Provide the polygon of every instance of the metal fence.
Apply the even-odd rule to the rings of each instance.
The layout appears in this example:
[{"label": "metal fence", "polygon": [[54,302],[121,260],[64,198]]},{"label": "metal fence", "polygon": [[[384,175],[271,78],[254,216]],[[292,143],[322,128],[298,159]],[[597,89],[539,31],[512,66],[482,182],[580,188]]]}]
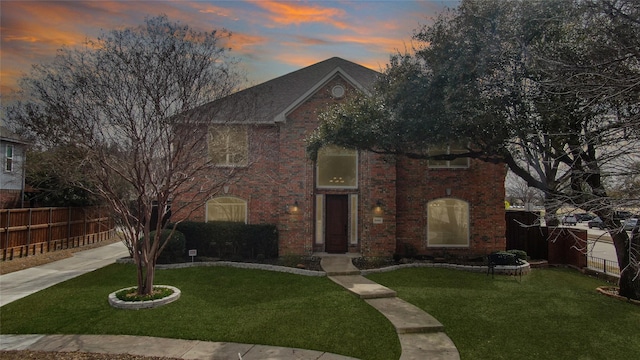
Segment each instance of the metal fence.
[{"label": "metal fence", "polygon": [[620,277],[620,271],[618,263],[619,262],[596,257],[587,256],[587,265],[589,269],[600,272],[605,274]]},{"label": "metal fence", "polygon": [[88,208],[42,208],[8,209],[0,210],[0,248],[2,252],[1,256],[2,260],[10,260],[16,257],[22,257],[62,249],[82,246],[111,238],[115,233],[113,220],[108,210],[102,207],[92,207]]}]

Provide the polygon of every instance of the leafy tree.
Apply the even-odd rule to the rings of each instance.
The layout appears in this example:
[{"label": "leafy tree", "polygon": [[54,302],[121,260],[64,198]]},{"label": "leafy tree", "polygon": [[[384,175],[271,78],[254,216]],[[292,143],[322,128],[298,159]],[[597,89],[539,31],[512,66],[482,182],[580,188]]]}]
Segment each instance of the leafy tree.
[{"label": "leafy tree", "polygon": [[[161,237],[163,221],[152,222],[154,207],[158,212],[156,218],[165,219],[171,210],[176,211],[189,205],[189,198],[214,194],[233,174],[233,168],[212,178],[210,170],[213,166],[207,153],[207,132],[203,114],[199,114],[196,106],[228,95],[233,91],[240,78],[234,70],[235,63],[222,43],[231,35],[225,31],[200,32],[180,23],[170,22],[166,15],[147,19],[143,26],[111,31],[77,49],[62,48],[52,63],[37,66],[21,82],[20,102],[12,104],[6,112],[10,120],[25,132],[30,133],[44,149],[73,149],[83,155],[75,162],[83,176],[74,177],[74,184],[100,195],[117,215],[125,232],[124,241],[137,265],[138,290],[139,294],[149,294],[153,288],[156,260],[171,237]],[[170,203],[176,196],[186,200],[179,203]],[[88,183],[80,183],[84,177]]]},{"label": "leafy tree", "polygon": [[439,16],[433,25],[423,27],[416,32],[415,38],[421,45],[414,54],[393,55],[373,95],[354,98],[351,102],[331,109],[321,116],[323,123],[309,139],[308,150],[312,159],[323,144],[332,143],[387,154],[405,155],[411,158],[429,158],[429,147],[452,142],[468,144],[467,153],[440,155],[435,159],[448,159],[463,156],[490,162],[503,162],[529,185],[544,192],[547,213],[552,213],[564,203],[597,213],[604,220],[614,241],[621,270],[620,294],[640,300],[640,242],[630,238],[613,216],[615,209],[626,204],[616,202],[608,195],[605,183],[629,176],[634,170],[629,164],[640,155],[639,136],[640,56],[640,11],[637,2],[622,0],[551,0],[542,2],[489,0],[463,0],[459,7]]},{"label": "leafy tree", "polygon": [[75,149],[66,147],[62,147],[43,151],[35,149],[29,150],[27,156],[29,160],[26,166],[26,183],[35,191],[27,195],[29,201],[38,206],[61,207],[86,206],[97,205],[101,203],[101,198],[95,193],[95,189],[89,177],[85,176],[82,164],[83,154]]}]

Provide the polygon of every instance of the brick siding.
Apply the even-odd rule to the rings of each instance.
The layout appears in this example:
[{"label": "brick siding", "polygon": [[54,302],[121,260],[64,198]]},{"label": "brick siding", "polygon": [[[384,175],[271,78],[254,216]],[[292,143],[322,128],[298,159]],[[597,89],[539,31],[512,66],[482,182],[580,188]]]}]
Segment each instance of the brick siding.
[{"label": "brick siding", "polygon": [[[308,255],[315,251],[324,251],[324,247],[315,242],[315,200],[317,194],[358,194],[358,244],[349,246],[349,252],[359,252],[366,256],[391,256],[397,252],[403,252],[406,244],[413,246],[421,254],[439,256],[445,253],[456,255],[484,254],[505,248],[504,201],[504,178],[506,171],[504,165],[496,165],[473,161],[468,169],[439,170],[428,169],[424,161],[388,157],[365,152],[359,152],[358,177],[358,188],[341,190],[315,189],[315,164],[307,157],[305,140],[318,125],[318,111],[342,100],[331,97],[331,89],[340,83],[346,90],[347,96],[357,90],[338,74],[287,115],[286,122],[270,125],[251,126],[249,132],[250,167],[237,169],[237,175],[228,186],[228,191],[217,195],[238,197],[248,201],[248,223],[276,223],[279,233],[280,255]],[[470,246],[463,248],[432,249],[426,246],[426,203],[433,199],[445,197],[445,188],[452,188],[451,197],[467,201],[470,205]],[[184,209],[173,214],[175,219],[184,218],[204,222],[206,198],[198,194],[176,200]],[[300,210],[293,214],[286,210],[297,201]],[[382,214],[374,214],[373,209],[379,201],[382,205]]]}]

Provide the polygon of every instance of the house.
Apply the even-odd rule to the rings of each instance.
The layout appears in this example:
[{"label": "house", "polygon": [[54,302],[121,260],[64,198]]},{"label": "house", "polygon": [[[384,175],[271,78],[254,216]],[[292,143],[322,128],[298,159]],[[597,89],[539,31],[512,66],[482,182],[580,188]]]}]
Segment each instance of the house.
[{"label": "house", "polygon": [[28,143],[15,134],[10,131],[4,126],[0,126],[0,157],[2,168],[0,171],[0,209],[21,207],[25,186],[25,171],[26,151]]},{"label": "house", "polygon": [[[357,253],[369,257],[390,257],[394,253],[470,257],[505,249],[504,181],[506,173],[505,166],[465,158],[453,161],[429,161],[379,155],[369,152],[330,147],[321,150],[316,163],[307,157],[305,140],[318,125],[318,113],[326,107],[340,102],[355,92],[370,93],[379,73],[349,61],[334,57],[239,92],[217,101],[203,105],[186,115],[198,117],[209,126],[209,155],[222,169],[234,168],[238,177],[213,198],[202,198],[195,194],[173,200],[188,208],[173,216],[197,221],[231,220],[253,224],[264,223],[276,224],[279,232],[279,255],[307,255],[320,252],[335,253]],[[441,151],[455,151],[454,147],[443,146]]]}]

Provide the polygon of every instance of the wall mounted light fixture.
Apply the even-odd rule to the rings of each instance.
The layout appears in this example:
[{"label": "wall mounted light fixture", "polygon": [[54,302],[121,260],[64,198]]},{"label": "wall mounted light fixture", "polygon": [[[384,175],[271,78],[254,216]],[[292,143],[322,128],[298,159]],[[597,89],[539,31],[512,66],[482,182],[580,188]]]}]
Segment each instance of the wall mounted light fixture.
[{"label": "wall mounted light fixture", "polygon": [[449,196],[447,197],[451,196],[452,190],[451,188],[446,188],[445,191],[446,196]]},{"label": "wall mounted light fixture", "polygon": [[373,213],[376,215],[382,215],[384,211],[383,210],[383,205],[381,201],[379,200],[378,199],[373,209]]},{"label": "wall mounted light fixture", "polygon": [[293,214],[297,214],[300,210],[299,204],[297,200],[293,203],[294,204],[288,206],[288,213]]}]

